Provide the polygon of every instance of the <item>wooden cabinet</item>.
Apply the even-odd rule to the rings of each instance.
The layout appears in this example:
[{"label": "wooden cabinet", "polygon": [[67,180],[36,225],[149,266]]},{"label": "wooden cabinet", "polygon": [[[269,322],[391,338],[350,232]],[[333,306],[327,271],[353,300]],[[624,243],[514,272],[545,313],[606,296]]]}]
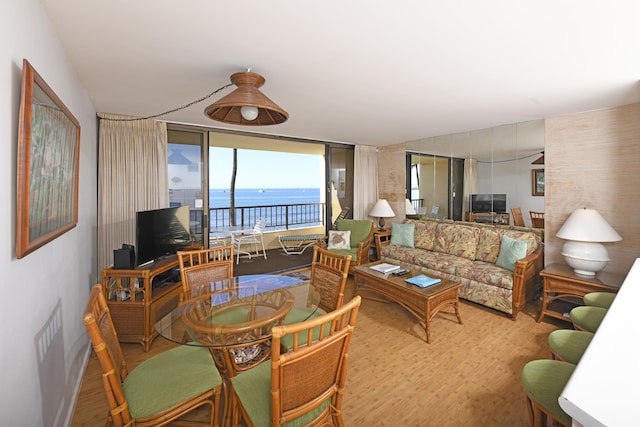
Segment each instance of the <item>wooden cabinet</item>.
[{"label": "wooden cabinet", "polygon": [[584,276],[575,274],[572,268],[563,264],[552,264],[544,268],[540,275],[543,279],[543,291],[541,311],[537,320],[538,323],[546,316],[571,322],[569,311],[577,305],[583,305],[582,297],[591,292],[608,292],[617,293],[624,280],[624,276],[606,272],[600,272],[593,276]]},{"label": "wooden cabinet", "polygon": [[510,223],[510,213],[480,213],[468,212],[468,221],[471,222],[487,223],[509,225]]},{"label": "wooden cabinet", "polygon": [[154,338],[158,335],[153,325],[178,305],[182,291],[182,287],[178,270],[179,266],[177,256],[173,256],[150,265],[133,269],[121,269],[107,268],[102,270],[102,285],[120,342],[139,343],[143,346],[144,351],[148,351]]}]

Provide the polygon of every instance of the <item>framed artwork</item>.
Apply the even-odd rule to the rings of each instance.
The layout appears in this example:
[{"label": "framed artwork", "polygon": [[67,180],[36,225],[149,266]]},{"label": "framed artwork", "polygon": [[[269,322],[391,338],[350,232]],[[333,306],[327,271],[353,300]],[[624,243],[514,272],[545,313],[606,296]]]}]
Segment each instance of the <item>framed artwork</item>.
[{"label": "framed artwork", "polygon": [[545,190],[545,180],[544,169],[532,169],[532,196],[544,196]]},{"label": "framed artwork", "polygon": [[26,59],[24,59],[19,118],[17,163],[17,206],[16,257],[21,258],[63,234],[76,226],[78,219],[78,188],[80,125],[78,121]]}]

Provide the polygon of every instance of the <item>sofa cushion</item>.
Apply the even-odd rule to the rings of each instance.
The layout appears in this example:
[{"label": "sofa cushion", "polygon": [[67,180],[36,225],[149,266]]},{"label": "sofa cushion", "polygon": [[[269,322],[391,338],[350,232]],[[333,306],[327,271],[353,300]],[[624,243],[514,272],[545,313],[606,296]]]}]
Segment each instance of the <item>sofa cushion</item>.
[{"label": "sofa cushion", "polygon": [[437,225],[436,238],[434,244],[434,251],[445,253],[465,258],[471,260],[475,259],[478,241],[479,229],[475,227],[454,224],[452,223],[441,223]]},{"label": "sofa cushion", "polygon": [[474,282],[482,283],[502,288],[509,289],[513,289],[513,272],[498,266],[492,263],[480,261],[476,261],[468,265],[460,265],[456,271],[456,275]]},{"label": "sofa cushion", "polygon": [[501,240],[500,251],[496,264],[496,265],[512,271],[514,271],[516,261],[525,257],[527,253],[527,241],[513,239],[507,236],[502,236]]},{"label": "sofa cushion", "polygon": [[478,243],[475,256],[476,260],[494,263],[497,261],[500,250],[501,235],[495,229],[485,228],[479,228],[479,234]]},{"label": "sofa cushion", "polygon": [[328,238],[328,249],[351,249],[350,240],[351,233],[349,230],[343,231],[330,230]]},{"label": "sofa cushion", "polygon": [[344,231],[348,230],[351,231],[350,242],[350,248],[358,247],[359,243],[367,239],[371,231],[372,226],[372,222],[369,220],[362,220],[342,219],[336,221],[336,227],[338,231]]},{"label": "sofa cushion", "polygon": [[400,246],[412,248],[414,247],[414,237],[415,225],[412,223],[408,223],[402,224],[392,223],[392,229],[391,240],[390,245],[395,246]]},{"label": "sofa cushion", "polygon": [[526,242],[526,255],[530,255],[532,253],[536,251],[542,240],[540,238],[536,233],[525,231],[520,231],[509,229],[496,229],[497,232],[501,234],[501,236],[506,236],[512,239]]},{"label": "sofa cushion", "polygon": [[418,248],[429,250],[433,250],[436,233],[438,222],[432,221],[415,221],[414,241],[414,246]]}]

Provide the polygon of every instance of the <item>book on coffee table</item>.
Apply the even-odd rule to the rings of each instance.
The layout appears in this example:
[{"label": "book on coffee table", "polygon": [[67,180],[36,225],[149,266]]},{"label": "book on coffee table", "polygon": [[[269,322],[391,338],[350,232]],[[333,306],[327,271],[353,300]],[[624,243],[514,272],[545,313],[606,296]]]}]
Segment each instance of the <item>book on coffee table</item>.
[{"label": "book on coffee table", "polygon": [[381,273],[386,274],[400,269],[400,266],[387,263],[382,263],[369,267],[372,269]]},{"label": "book on coffee table", "polygon": [[423,274],[405,279],[405,281],[409,283],[417,286],[423,288],[437,284],[441,282],[441,279],[437,278],[432,278]]}]

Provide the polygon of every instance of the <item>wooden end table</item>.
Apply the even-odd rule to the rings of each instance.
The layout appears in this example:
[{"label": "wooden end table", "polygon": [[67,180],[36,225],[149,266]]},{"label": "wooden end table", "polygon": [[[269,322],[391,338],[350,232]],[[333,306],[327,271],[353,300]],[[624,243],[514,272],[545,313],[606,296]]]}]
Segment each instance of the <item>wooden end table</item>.
[{"label": "wooden end table", "polygon": [[537,322],[541,322],[544,316],[548,316],[570,322],[568,315],[569,310],[578,305],[582,305],[582,297],[591,292],[608,292],[617,293],[624,280],[624,276],[606,272],[600,272],[593,276],[577,275],[572,268],[564,264],[551,264],[543,269],[540,274],[543,279],[542,307]]},{"label": "wooden end table", "polygon": [[[356,287],[356,294],[368,299],[384,302],[392,301],[400,305],[419,321],[426,331],[426,343],[431,343],[431,332],[430,327],[431,321],[436,314],[446,307],[452,308],[459,324],[463,324],[459,310],[459,290],[462,284],[446,279],[442,279],[441,283],[423,288],[407,283],[406,279],[423,273],[413,270],[405,276],[394,276],[390,274],[384,274],[368,268],[380,262],[375,262],[354,267],[354,279]],[[376,294],[384,297],[384,299],[361,294]]]}]

